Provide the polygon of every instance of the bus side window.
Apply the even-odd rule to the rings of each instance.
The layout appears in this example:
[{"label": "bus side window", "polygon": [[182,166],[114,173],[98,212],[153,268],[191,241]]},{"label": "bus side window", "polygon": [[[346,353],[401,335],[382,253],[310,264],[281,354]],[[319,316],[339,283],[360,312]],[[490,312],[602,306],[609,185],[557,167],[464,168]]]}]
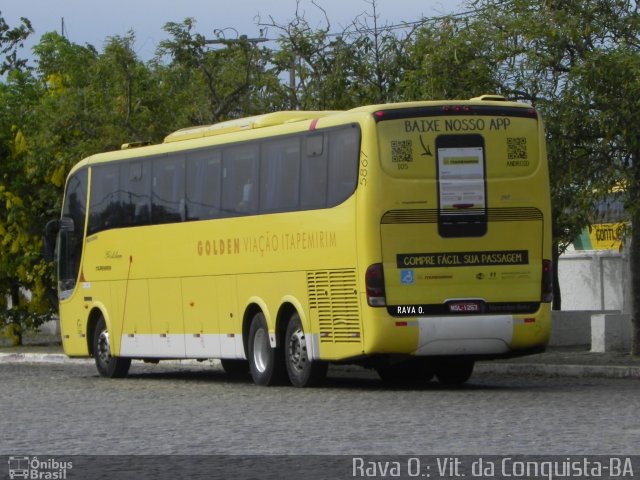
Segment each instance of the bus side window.
[{"label": "bus side window", "polygon": [[258,178],[258,155],[259,149],[257,144],[234,146],[223,151],[223,177],[222,208],[225,216],[252,214],[257,212],[258,202],[257,182]]},{"label": "bus side window", "polygon": [[328,206],[334,206],[339,204],[346,200],[354,191],[356,187],[358,170],[360,144],[359,129],[349,127],[349,128],[332,131],[329,135],[329,171]]},{"label": "bus side window", "polygon": [[222,160],[220,151],[208,149],[202,151],[189,154],[187,158],[186,175],[186,220],[202,220],[220,217],[221,203]]},{"label": "bus side window", "polygon": [[300,175],[300,208],[305,209],[324,208],[327,204],[328,166],[328,135],[323,133],[315,133],[307,136],[304,140],[304,153],[301,160]]},{"label": "bus side window", "polygon": [[123,225],[127,226],[142,225],[148,224],[150,220],[150,163],[147,161],[133,161],[121,164],[120,178]]},{"label": "bus side window", "polygon": [[183,155],[171,155],[169,156],[156,159],[153,163],[152,204],[152,220],[153,224],[164,223],[179,222],[185,220],[184,207],[185,183],[185,163]]},{"label": "bus side window", "polygon": [[298,210],[299,200],[300,143],[298,137],[287,138],[264,142],[262,145],[260,163],[260,212],[277,212]]},{"label": "bus side window", "polygon": [[120,196],[119,164],[109,164],[96,166],[92,168],[90,201],[90,212],[88,229],[88,233],[92,234],[106,229],[122,227],[122,208]]}]

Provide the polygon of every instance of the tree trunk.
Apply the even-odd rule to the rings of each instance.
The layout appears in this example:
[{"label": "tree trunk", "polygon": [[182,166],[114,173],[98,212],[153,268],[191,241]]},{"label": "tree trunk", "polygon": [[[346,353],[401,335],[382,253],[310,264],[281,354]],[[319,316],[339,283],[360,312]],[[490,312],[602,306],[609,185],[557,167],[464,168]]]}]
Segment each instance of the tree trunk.
[{"label": "tree trunk", "polygon": [[636,151],[632,157],[632,174],[628,178],[627,207],[630,211],[631,225],[631,243],[630,260],[631,282],[631,291],[630,295],[632,304],[630,309],[632,316],[631,349],[631,353],[634,357],[640,355],[640,165],[637,164],[640,159],[640,152]]},{"label": "tree trunk", "polygon": [[14,315],[12,315],[12,323],[8,327],[7,332],[13,346],[17,346],[22,345],[23,341],[22,332],[22,326],[20,323],[19,307],[20,309],[20,287],[18,283],[12,284],[10,293],[12,306],[11,310],[13,311]]},{"label": "tree trunk", "polygon": [[[631,309],[632,315],[632,355],[636,356],[640,355],[640,209],[635,208],[632,210],[631,227],[631,249],[630,253],[631,285],[631,293],[632,305]],[[630,193],[633,200],[637,199],[639,192],[636,185],[634,191]]]},{"label": "tree trunk", "polygon": [[552,310],[561,310],[561,291],[559,281],[559,260],[560,254],[559,247],[556,242],[552,245],[553,277],[553,297]]},{"label": "tree trunk", "polygon": [[10,294],[11,298],[12,305],[12,309],[17,310],[19,309],[20,299],[20,288],[19,284],[15,283],[12,282]]}]

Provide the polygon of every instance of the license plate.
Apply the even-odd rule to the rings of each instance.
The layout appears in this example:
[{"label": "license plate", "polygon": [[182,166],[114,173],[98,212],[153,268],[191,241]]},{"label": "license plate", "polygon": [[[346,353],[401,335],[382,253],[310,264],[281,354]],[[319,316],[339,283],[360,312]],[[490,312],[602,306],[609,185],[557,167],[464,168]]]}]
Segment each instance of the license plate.
[{"label": "license plate", "polygon": [[463,301],[459,302],[449,302],[448,304],[449,312],[454,313],[477,313],[481,312],[481,306],[480,302],[476,301]]}]

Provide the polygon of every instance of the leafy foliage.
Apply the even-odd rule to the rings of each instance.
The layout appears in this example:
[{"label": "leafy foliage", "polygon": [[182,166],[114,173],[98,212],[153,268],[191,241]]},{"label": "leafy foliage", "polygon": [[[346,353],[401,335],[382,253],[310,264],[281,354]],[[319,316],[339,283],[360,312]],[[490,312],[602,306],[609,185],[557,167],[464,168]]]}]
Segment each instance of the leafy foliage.
[{"label": "leafy foliage", "polygon": [[16,27],[10,28],[2,16],[0,11],[0,55],[5,57],[0,65],[0,76],[8,72],[14,70],[21,70],[25,68],[27,63],[26,60],[18,57],[18,51],[23,45],[25,41],[33,31],[32,25],[29,20],[23,17],[20,18],[21,24]]},{"label": "leafy foliage", "polygon": [[165,27],[171,38],[160,43],[156,65],[160,67],[160,61],[163,56],[169,56],[173,61],[165,68],[161,67],[165,88],[169,89],[167,100],[174,93],[181,102],[173,106],[176,113],[186,114],[186,124],[206,124],[218,122],[224,119],[261,113],[271,106],[255,99],[260,99],[259,93],[271,80],[266,72],[267,52],[261,49],[244,37],[233,40],[221,40],[220,45],[225,48],[211,49],[203,35],[193,31],[195,27],[195,20],[187,19],[182,23],[168,23]]}]

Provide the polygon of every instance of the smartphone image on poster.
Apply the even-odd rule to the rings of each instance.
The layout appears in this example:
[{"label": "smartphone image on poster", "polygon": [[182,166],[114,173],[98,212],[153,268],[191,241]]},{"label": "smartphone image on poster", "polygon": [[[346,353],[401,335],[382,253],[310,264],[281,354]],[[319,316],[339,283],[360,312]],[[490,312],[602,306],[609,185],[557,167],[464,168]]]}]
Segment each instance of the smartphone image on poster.
[{"label": "smartphone image on poster", "polygon": [[440,235],[444,237],[474,237],[486,235],[487,229],[487,208],[486,173],[484,140],[481,135],[474,134],[470,135],[443,135],[436,138],[438,193],[438,227]]}]

